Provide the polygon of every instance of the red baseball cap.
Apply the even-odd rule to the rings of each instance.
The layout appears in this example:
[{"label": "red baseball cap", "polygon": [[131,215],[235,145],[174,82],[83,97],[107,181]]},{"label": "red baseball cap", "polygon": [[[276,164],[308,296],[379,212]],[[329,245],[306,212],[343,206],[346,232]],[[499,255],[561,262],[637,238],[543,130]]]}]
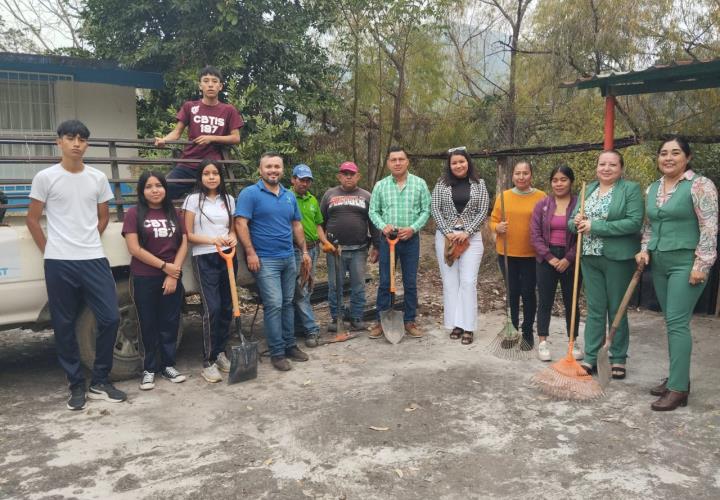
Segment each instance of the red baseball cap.
[{"label": "red baseball cap", "polygon": [[346,161],[341,164],[339,168],[339,172],[344,172],[342,171],[357,173],[359,170],[357,166],[354,162],[348,161]]}]

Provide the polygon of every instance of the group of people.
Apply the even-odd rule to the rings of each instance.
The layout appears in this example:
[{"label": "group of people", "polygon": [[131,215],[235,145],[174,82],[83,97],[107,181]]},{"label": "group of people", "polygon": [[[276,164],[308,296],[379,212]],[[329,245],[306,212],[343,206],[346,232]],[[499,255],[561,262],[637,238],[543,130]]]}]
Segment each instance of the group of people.
[{"label": "group of people", "polygon": [[[649,392],[658,398],[650,407],[657,411],[670,411],[687,404],[692,340],[689,323],[717,256],[718,198],[716,187],[709,179],[690,169],[691,147],[683,137],[675,136],[662,143],[657,153],[657,167],[662,176],[648,187],[644,198],[639,184],[624,178],[623,154],[615,150],[603,151],[597,158],[596,179],[587,185],[582,206],[572,189],[575,178],[573,170],[565,165],[555,167],[550,174],[550,196],[532,187],[532,165],[528,162],[516,163],[512,176],[514,187],[498,195],[491,217],[490,227],[497,236],[498,261],[502,269],[507,252],[509,299],[513,326],[521,328],[526,348],[532,348],[534,319],[537,312],[538,356],[543,362],[551,359],[548,341],[550,317],[558,282],[561,286],[567,330],[577,335],[578,325],[571,325],[574,264],[580,258],[581,277],[587,308],[584,332],[584,350],[575,349],[574,354],[588,374],[595,372],[598,352],[605,342],[607,325],[613,321],[637,266],[650,264],[654,288],[665,319],[670,359],[668,377]],[[611,377],[615,379],[625,379],[630,337],[627,315],[623,314],[622,320],[610,346]],[[577,246],[577,234],[582,234],[581,247]],[[521,298],[523,322],[519,325]]]},{"label": "group of people", "polygon": [[[138,316],[143,360],[142,391],[154,388],[156,374],[176,384],[187,379],[175,366],[177,336],[183,299],[182,266],[189,250],[203,305],[203,379],[219,383],[231,364],[226,354],[233,306],[226,264],[219,252],[236,251],[233,269],[241,256],[255,277],[264,310],[264,331],[273,368],[284,372],[310,357],[297,346],[296,333],[304,335],[307,348],[319,345],[320,331],[309,300],[319,251],[327,253],[330,332],[344,319],[353,331],[364,330],[366,265],[378,261],[377,323],[369,329],[370,339],[384,336],[380,314],[390,308],[390,239],[402,269],[404,331],[411,338],[425,335],[416,322],[420,232],[432,215],[436,226],[435,249],[443,285],[443,323],[451,338],[470,345],[477,329],[477,278],[484,249],[481,231],[489,212],[489,193],[464,146],[448,150],[447,163],[431,194],[424,179],[409,173],[410,159],[402,147],[390,147],[385,162],[390,174],[378,182],[371,193],[359,187],[360,171],[355,162],[343,162],[337,170],[338,185],[327,190],[319,201],[311,192],[313,170],[303,163],[293,167],[290,190],[281,183],[285,167],[282,154],[267,151],[259,159],[257,182],[241,190],[236,200],[226,190],[219,146],[239,142],[242,117],[232,106],[218,102],[222,75],[213,68],[205,68],[200,75],[201,100],[184,103],[173,132],[155,141],[160,148],[187,129],[190,144],[168,177],[157,171],[144,172],[137,182],[137,204],[126,212],[122,231],[131,257],[131,294]],[[608,321],[614,318],[637,263],[652,264],[653,281],[667,323],[670,357],[669,377],[651,392],[661,397],[651,408],[666,411],[687,403],[691,343],[689,320],[716,257],[717,192],[712,182],[689,169],[690,146],[679,136],[660,145],[657,165],[663,176],[648,188],[645,208],[639,184],[623,179],[623,156],[615,150],[601,152],[597,160],[597,179],[587,186],[582,209],[573,191],[574,171],[564,164],[550,171],[550,196],[533,187],[533,167],[529,161],[517,162],[512,171],[513,188],[497,195],[488,223],[495,236],[499,267],[506,274],[512,324],[522,330],[524,349],[533,349],[536,312],[539,359],[551,360],[548,344],[550,318],[558,282],[562,290],[568,336],[578,325],[570,325],[575,260],[580,259],[587,306],[584,349],[573,353],[592,374]],[[90,132],[80,121],[70,119],[57,128],[61,162],[41,172],[33,179],[27,225],[38,247],[44,252],[47,292],[60,363],[69,378],[71,396],[66,406],[73,411],[85,408],[86,397],[122,402],[127,396],[108,381],[119,318],[114,280],[99,239],[109,220],[108,201],[114,197],[105,174],[82,163]],[[86,302],[97,319],[96,353],[91,383],[87,391],[75,337],[75,322],[81,303]],[[612,377],[625,378],[629,331],[625,317],[611,345]],[[346,272],[351,282],[349,307],[338,301],[338,292]],[[39,224],[44,209],[48,220],[47,237]],[[580,254],[576,253],[577,234],[583,234]],[[172,204],[182,199],[181,211]],[[520,326],[520,299],[524,321]]]}]

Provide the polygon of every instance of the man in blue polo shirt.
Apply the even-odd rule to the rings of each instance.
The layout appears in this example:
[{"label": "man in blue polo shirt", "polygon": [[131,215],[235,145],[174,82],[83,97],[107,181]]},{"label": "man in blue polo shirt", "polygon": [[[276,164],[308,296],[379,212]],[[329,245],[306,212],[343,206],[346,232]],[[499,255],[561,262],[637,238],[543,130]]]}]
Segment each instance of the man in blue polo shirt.
[{"label": "man in blue polo shirt", "polygon": [[235,226],[239,239],[245,250],[248,269],[254,274],[260,293],[264,310],[264,330],[273,366],[280,371],[287,371],[291,369],[288,358],[294,361],[308,361],[308,356],[297,347],[294,332],[294,314],[293,301],[297,271],[294,255],[293,236],[302,254],[301,265],[309,271],[311,261],[306,246],[300,211],[295,196],[280,184],[283,173],[283,159],[279,153],[268,152],[261,155],[259,167],[260,181],[242,190],[237,200],[235,212]]}]

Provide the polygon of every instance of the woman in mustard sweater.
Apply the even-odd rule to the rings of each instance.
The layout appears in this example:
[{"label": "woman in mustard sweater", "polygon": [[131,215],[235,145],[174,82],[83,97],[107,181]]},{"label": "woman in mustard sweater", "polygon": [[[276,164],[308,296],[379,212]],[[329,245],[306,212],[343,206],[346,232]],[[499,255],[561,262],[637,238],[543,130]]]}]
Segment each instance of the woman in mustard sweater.
[{"label": "woman in mustard sweater", "polygon": [[502,216],[500,195],[496,198],[490,221],[490,228],[496,235],[496,250],[501,271],[505,276],[504,261],[504,241],[507,237],[508,281],[507,285],[511,312],[511,320],[515,328],[519,329],[519,309],[521,296],[523,305],[523,322],[521,328],[525,343],[530,347],[534,345],[533,328],[537,306],[536,293],[535,252],[530,239],[530,222],[535,204],[546,196],[544,192],[532,187],[532,165],[525,160],[514,165],[512,176],[513,188],[503,192],[505,212],[505,221]]}]

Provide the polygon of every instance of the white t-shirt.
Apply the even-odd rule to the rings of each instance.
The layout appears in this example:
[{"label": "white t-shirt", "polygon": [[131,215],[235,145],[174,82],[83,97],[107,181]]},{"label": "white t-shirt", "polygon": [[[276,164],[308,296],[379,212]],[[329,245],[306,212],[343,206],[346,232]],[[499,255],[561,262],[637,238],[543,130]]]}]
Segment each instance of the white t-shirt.
[{"label": "white t-shirt", "polygon": [[[194,213],[194,222],[192,232],[196,234],[213,237],[228,235],[230,225],[234,222],[228,218],[228,210],[226,206],[226,201],[229,205],[229,214],[233,215],[235,207],[235,200],[229,195],[225,201],[219,195],[214,198],[205,197],[202,204],[202,212],[199,205],[200,193],[193,193],[188,196],[184,202],[183,209]],[[193,256],[201,255],[211,253],[218,251],[214,245],[202,244],[193,244],[192,251]]]},{"label": "white t-shirt", "polygon": [[77,260],[87,260],[105,257],[98,229],[97,205],[111,200],[114,196],[105,173],[85,164],[82,171],[75,173],[69,172],[59,163],[39,172],[33,179],[29,197],[44,203],[47,221],[47,242],[44,255],[44,259]]}]

